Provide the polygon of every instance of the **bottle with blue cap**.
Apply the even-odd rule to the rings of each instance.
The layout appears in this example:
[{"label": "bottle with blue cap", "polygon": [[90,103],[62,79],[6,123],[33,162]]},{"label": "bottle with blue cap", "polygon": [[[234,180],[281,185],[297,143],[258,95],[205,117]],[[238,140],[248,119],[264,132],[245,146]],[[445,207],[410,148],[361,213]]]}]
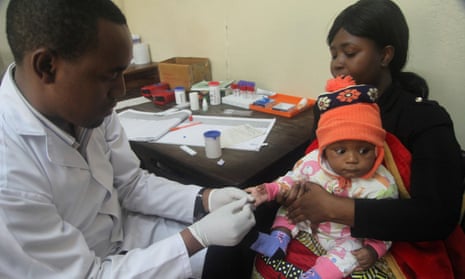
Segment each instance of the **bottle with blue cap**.
[{"label": "bottle with blue cap", "polygon": [[174,90],[175,94],[175,101],[178,105],[186,103],[186,97],[185,88],[182,86],[178,86],[177,88],[176,86]]},{"label": "bottle with blue cap", "polygon": [[221,149],[221,145],[220,138],[221,132],[217,130],[211,130],[204,132],[205,143],[205,147],[206,157],[208,158],[215,159],[221,157],[222,154]]}]

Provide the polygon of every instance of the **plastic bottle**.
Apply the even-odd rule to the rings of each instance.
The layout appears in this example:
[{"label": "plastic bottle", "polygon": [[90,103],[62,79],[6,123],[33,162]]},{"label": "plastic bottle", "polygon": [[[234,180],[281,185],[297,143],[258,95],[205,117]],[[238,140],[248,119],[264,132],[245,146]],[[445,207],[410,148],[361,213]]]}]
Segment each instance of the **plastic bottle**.
[{"label": "plastic bottle", "polygon": [[[133,54],[135,49],[134,45],[141,43],[141,39],[140,35],[136,34],[131,34],[133,46]],[[135,63],[134,56],[131,61],[131,64],[134,64]]]},{"label": "plastic bottle", "polygon": [[203,112],[208,111],[208,105],[207,101],[206,96],[203,96],[202,101],[202,110],[205,111]]},{"label": "plastic bottle", "polygon": [[132,34],[133,50],[133,58],[131,62],[131,63],[138,64],[146,64],[150,62],[151,60],[150,55],[149,48],[148,44],[144,43],[142,43],[140,35],[136,34]]},{"label": "plastic bottle", "polygon": [[253,82],[248,82],[246,87],[247,95],[247,96],[251,98],[255,98],[255,83]]},{"label": "plastic bottle", "polygon": [[194,111],[199,110],[199,96],[198,92],[190,92],[189,95],[189,101],[191,110]]},{"label": "plastic bottle", "polygon": [[176,104],[182,104],[186,103],[186,97],[185,88],[182,86],[178,86],[177,88],[176,86],[174,90],[175,94],[175,98]]},{"label": "plastic bottle", "polygon": [[222,154],[221,149],[221,145],[220,138],[221,132],[216,130],[211,130],[204,132],[205,143],[205,147],[206,157],[208,158],[215,159],[221,157]]},{"label": "plastic bottle", "polygon": [[239,92],[239,96],[242,98],[247,98],[248,94],[247,96],[247,82],[242,80],[241,79],[238,83]]},{"label": "plastic bottle", "polygon": [[210,81],[208,84],[209,88],[209,92],[210,102],[211,105],[217,105],[221,104],[221,95],[219,85],[221,84],[217,81]]},{"label": "plastic bottle", "polygon": [[233,90],[233,94],[235,97],[239,97],[240,95],[239,88],[237,83],[233,83],[232,85],[231,83],[231,89]]}]

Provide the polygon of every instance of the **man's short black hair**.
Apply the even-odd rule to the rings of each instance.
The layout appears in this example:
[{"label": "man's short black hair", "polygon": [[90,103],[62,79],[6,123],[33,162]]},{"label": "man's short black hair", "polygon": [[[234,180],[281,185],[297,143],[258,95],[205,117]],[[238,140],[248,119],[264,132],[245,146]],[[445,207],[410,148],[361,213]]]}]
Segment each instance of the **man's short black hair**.
[{"label": "man's short black hair", "polygon": [[6,20],[6,29],[8,42],[12,51],[16,63],[22,62],[25,53],[43,47],[48,49],[60,56],[66,59],[72,59],[78,57],[84,53],[89,49],[97,45],[98,31],[98,19],[104,19],[119,24],[126,25],[126,19],[118,7],[111,0],[11,0],[7,9]]}]

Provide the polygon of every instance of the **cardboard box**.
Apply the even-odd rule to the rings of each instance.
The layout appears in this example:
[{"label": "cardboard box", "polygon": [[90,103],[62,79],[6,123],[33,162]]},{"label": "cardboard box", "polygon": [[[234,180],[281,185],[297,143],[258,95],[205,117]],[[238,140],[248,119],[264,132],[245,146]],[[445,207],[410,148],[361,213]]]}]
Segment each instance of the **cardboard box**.
[{"label": "cardboard box", "polygon": [[210,62],[208,58],[184,57],[175,57],[159,62],[158,66],[160,79],[161,82],[165,82],[169,84],[171,89],[172,89],[178,86],[182,86],[185,87],[186,91],[190,90],[191,86],[197,82],[205,80],[209,81],[213,79],[212,78]]}]

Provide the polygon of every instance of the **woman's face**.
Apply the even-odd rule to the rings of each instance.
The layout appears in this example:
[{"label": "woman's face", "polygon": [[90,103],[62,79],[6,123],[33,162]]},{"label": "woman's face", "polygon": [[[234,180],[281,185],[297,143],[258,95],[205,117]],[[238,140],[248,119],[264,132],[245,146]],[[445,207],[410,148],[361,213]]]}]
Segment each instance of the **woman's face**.
[{"label": "woman's face", "polygon": [[341,28],[336,34],[333,40],[330,44],[331,61],[330,65],[332,76],[345,75],[351,75],[358,84],[370,84],[379,87],[382,79],[383,69],[387,69],[385,64],[383,64],[383,52],[376,46],[375,42],[369,39],[352,35],[348,32]]}]

